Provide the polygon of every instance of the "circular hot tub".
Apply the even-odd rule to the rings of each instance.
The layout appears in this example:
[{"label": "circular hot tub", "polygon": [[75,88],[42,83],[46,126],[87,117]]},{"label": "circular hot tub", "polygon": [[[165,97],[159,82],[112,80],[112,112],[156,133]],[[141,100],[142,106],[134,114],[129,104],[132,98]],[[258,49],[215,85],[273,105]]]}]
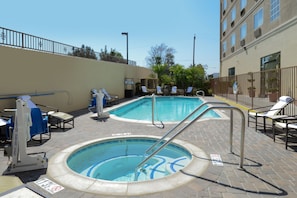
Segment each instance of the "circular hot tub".
[{"label": "circular hot tub", "polygon": [[137,165],[143,160],[145,151],[161,137],[154,136],[124,136],[118,137],[105,138],[86,142],[72,146],[58,153],[50,159],[47,173],[53,180],[65,187],[90,193],[109,195],[134,196],[170,190],[185,184],[195,178],[189,175],[199,176],[208,166],[207,155],[199,148],[187,142],[179,140],[175,140],[150,159],[142,166],[136,169]]}]

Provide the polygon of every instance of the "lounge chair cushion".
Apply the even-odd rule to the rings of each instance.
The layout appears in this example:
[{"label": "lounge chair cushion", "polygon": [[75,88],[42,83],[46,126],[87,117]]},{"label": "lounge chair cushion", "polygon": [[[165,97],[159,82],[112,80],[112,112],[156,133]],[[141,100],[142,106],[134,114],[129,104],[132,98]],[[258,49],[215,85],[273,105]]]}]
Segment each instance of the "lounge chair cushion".
[{"label": "lounge chair cushion", "polygon": [[171,90],[171,94],[177,94],[177,86],[173,86]]},{"label": "lounge chair cushion", "polygon": [[157,94],[163,94],[162,90],[160,86],[157,86]]},{"label": "lounge chair cushion", "polygon": [[[275,126],[279,128],[285,129],[287,124],[283,122],[275,122]],[[288,124],[288,128],[293,129],[297,129],[297,124]]]},{"label": "lounge chair cushion", "polygon": [[294,100],[289,96],[282,96],[278,99],[280,100],[270,109],[266,112],[265,113],[249,112],[250,117],[251,116],[264,117],[269,117],[273,116],[277,114],[287,105]]}]

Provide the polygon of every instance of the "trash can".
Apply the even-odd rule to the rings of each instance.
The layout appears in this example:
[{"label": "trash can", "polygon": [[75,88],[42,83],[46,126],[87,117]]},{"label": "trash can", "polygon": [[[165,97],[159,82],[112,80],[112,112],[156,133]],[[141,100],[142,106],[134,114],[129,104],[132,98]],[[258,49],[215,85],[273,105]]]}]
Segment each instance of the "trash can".
[{"label": "trash can", "polygon": [[129,98],[133,97],[133,90],[125,90],[125,98]]}]

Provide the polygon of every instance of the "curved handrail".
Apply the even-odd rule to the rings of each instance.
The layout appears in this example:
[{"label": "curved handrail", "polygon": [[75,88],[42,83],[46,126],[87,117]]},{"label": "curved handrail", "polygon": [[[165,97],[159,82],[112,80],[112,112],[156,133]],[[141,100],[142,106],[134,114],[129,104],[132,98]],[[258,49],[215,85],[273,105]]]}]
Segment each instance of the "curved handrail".
[{"label": "curved handrail", "polygon": [[[156,95],[154,94],[152,94],[151,98],[152,96],[152,125],[157,126],[159,128],[160,128],[164,129],[165,127],[165,126],[161,120],[160,121],[160,122],[162,126],[160,127],[155,124],[155,111],[156,99]],[[158,116],[158,111],[157,114]]]},{"label": "curved handrail", "polygon": [[[239,108],[231,106],[211,106],[206,109],[194,119],[192,120],[178,131],[170,138],[165,142],[156,150],[154,151],[142,161],[139,163],[135,169],[135,182],[137,179],[137,172],[138,168],[145,164],[147,161],[159,152],[166,146],[171,142],[180,134],[192,124],[202,117],[205,114],[209,111],[215,109],[230,109],[232,113],[231,112],[230,131],[230,150],[232,153],[232,149],[233,123],[233,110],[237,110],[240,114],[242,118],[241,135],[240,159],[239,168],[243,169],[244,149],[245,126],[245,117],[243,113]],[[169,133],[167,133],[157,142],[163,141],[165,137],[164,136],[168,136]],[[226,105],[228,103],[222,103]],[[193,111],[196,112],[198,108],[197,109]],[[174,130],[170,130],[171,133]],[[156,143],[155,145],[151,147],[155,147]],[[204,104],[200,105],[203,106],[203,105]],[[181,123],[177,124],[180,125],[180,124]],[[193,114],[192,112],[191,115]],[[174,129],[176,128],[175,126]],[[150,150],[152,149],[147,149]]]},{"label": "curved handrail", "polygon": [[201,96],[199,93],[202,93],[202,98],[203,97],[205,96],[205,92],[203,90],[199,90],[196,92],[196,96]]},{"label": "curved handrail", "polygon": [[230,105],[224,102],[205,102],[203,103],[195,109],[187,116],[170,130],[161,138],[156,142],[149,148],[145,151],[145,155],[146,154],[151,151],[155,147],[159,144],[169,135],[177,128],[186,121],[192,116],[199,110],[204,106],[210,104],[215,104],[228,105]]}]

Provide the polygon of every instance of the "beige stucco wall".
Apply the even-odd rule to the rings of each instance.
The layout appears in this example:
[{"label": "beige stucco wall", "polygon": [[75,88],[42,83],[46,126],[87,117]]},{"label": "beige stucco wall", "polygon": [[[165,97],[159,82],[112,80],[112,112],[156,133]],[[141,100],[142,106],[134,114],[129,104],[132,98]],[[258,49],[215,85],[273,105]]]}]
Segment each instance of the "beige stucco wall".
[{"label": "beige stucco wall", "polygon": [[258,40],[247,45],[246,46],[246,52],[242,47],[236,51],[232,54],[224,58],[221,64],[221,76],[228,76],[228,69],[234,67],[236,68],[235,74],[237,75],[246,73],[251,72],[256,72],[260,71],[260,59],[265,56],[278,52],[281,52],[281,68],[289,67],[297,65],[296,52],[297,41],[296,37],[297,27],[297,21],[295,18],[295,24],[281,31],[281,34],[274,32],[276,33],[269,34],[269,36],[262,35]]},{"label": "beige stucco wall", "polygon": [[[148,78],[152,72],[147,68],[122,64],[75,57],[58,55],[8,47],[0,46],[0,66],[1,70],[0,87],[0,98],[10,94],[31,93],[38,93],[53,92],[56,94],[45,96],[38,96],[32,97],[33,102],[57,107],[62,111],[68,112],[85,108],[89,105],[90,91],[93,88],[105,88],[109,93],[119,95],[120,99],[124,97],[125,89],[124,82],[125,78],[132,78],[136,82],[140,82],[140,78]],[[15,99],[0,99],[0,110],[6,108],[15,106]]]}]

